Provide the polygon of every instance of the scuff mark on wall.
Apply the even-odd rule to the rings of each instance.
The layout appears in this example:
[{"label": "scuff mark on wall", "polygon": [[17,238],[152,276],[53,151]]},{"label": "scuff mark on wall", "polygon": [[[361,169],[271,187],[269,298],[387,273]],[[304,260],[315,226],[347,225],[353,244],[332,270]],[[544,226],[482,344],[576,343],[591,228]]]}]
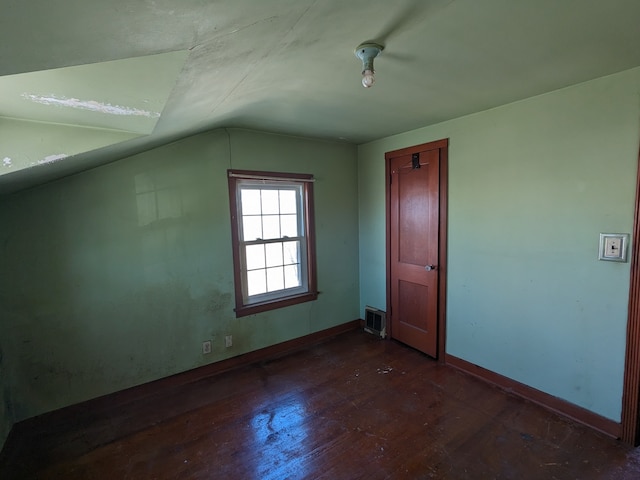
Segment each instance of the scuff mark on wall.
[{"label": "scuff mark on wall", "polygon": [[6,167],[12,167],[12,159],[8,157],[5,157],[3,160],[3,166]]},{"label": "scuff mark on wall", "polygon": [[107,114],[125,116],[142,116],[150,118],[159,118],[161,113],[135,108],[110,104],[92,100],[82,100],[75,98],[69,98],[62,96],[51,95],[45,96],[23,93],[22,97],[28,100],[44,105],[51,106],[66,107],[90,111]]}]

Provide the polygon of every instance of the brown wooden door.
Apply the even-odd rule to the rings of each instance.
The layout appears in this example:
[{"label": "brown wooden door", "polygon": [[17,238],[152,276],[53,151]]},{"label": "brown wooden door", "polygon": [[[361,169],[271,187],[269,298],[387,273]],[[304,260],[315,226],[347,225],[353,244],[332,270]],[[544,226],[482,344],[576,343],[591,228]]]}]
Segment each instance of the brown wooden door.
[{"label": "brown wooden door", "polygon": [[438,354],[439,250],[440,148],[430,148],[422,151],[407,149],[387,154],[387,166],[390,183],[388,201],[389,241],[388,245],[389,289],[388,295],[390,303],[390,336],[435,358]]}]

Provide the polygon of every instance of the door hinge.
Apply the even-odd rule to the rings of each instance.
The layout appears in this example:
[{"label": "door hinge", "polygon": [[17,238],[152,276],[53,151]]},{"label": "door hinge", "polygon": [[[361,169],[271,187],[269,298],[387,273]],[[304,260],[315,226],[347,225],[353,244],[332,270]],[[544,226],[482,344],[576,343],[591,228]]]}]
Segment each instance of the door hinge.
[{"label": "door hinge", "polygon": [[389,174],[389,185],[391,185],[392,184],[392,180],[393,176],[392,174]]}]

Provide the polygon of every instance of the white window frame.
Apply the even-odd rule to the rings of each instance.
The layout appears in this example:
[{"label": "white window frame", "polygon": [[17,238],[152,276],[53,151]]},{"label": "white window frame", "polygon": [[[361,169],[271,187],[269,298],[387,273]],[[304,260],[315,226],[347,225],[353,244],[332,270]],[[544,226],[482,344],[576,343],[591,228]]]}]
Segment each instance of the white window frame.
[{"label": "white window frame", "polygon": [[[229,170],[229,187],[234,265],[236,308],[236,316],[242,316],[317,299],[315,275],[315,250],[313,220],[313,179],[311,175]],[[256,238],[245,240],[241,193],[243,189],[248,190],[292,190],[296,192],[297,236],[283,236],[268,239]],[[299,278],[301,285],[249,295],[249,270],[247,266],[247,246],[275,244],[290,241],[299,242],[298,252]],[[264,271],[266,276],[268,267],[266,264],[251,271],[258,272]],[[245,215],[261,217],[261,222],[270,214],[261,213]],[[294,265],[288,264],[284,263],[277,266]],[[268,289],[268,284],[265,276],[265,283]]]}]

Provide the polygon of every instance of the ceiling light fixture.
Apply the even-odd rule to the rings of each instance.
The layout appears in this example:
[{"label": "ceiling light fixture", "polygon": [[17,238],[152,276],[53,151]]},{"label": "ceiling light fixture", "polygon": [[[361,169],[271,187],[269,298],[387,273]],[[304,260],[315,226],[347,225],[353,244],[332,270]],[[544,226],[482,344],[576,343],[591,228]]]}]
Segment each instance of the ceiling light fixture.
[{"label": "ceiling light fixture", "polygon": [[363,43],[357,47],[354,53],[363,62],[362,81],[362,85],[366,88],[370,88],[375,82],[373,63],[374,58],[378,56],[384,48],[383,46],[375,43]]}]

